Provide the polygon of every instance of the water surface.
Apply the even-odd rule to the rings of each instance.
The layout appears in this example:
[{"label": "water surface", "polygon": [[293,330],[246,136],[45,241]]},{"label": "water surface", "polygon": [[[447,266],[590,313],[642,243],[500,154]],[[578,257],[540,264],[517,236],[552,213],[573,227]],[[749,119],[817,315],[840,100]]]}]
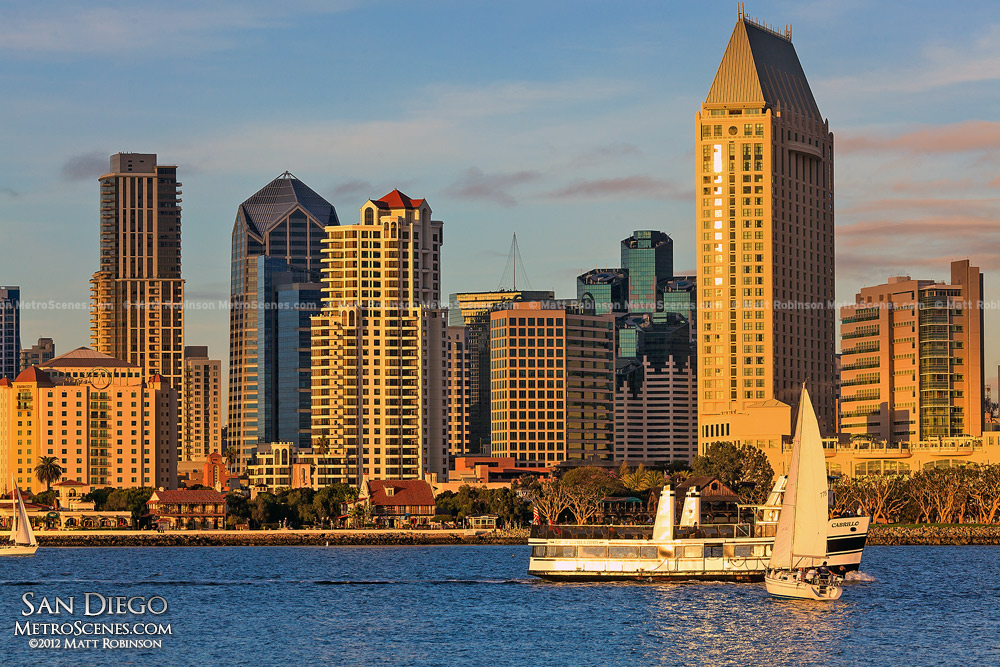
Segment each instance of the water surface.
[{"label": "water surface", "polygon": [[[1000,664],[1000,588],[999,547],[871,547],[866,549],[859,580],[848,582],[841,600],[833,603],[780,601],[769,598],[762,584],[710,583],[621,584],[564,584],[545,582],[526,576],[528,546],[439,546],[431,547],[326,547],[41,549],[34,558],[5,558],[0,566],[0,665],[202,664],[439,665],[711,665]],[[170,608],[162,617],[104,617],[109,622],[158,621],[172,626],[159,649],[30,649],[27,637],[14,636],[15,622],[24,621],[21,597],[27,590],[41,596],[76,596],[81,607],[84,592],[126,596],[164,596]],[[33,616],[32,621],[89,621],[78,607],[73,617]]]}]

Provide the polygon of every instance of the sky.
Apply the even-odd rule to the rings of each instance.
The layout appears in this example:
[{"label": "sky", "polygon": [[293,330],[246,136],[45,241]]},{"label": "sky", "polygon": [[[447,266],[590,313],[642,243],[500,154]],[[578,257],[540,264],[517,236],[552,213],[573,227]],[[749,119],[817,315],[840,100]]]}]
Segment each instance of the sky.
[{"label": "sky", "polygon": [[[22,311],[22,347],[53,336],[59,354],[89,343],[89,278],[98,266],[98,176],[108,171],[108,156],[119,151],[158,153],[160,164],[176,164],[183,187],[183,271],[188,299],[202,305],[187,312],[187,345],[208,345],[212,357],[228,360],[228,312],[210,306],[229,298],[230,238],[238,205],[287,169],[334,204],[343,223],[357,222],[361,204],[397,188],[414,198],[425,198],[444,225],[442,293],[498,288],[514,232],[523,258],[518,287],[555,290],[558,297],[575,297],[575,275],[592,268],[619,265],[618,242],[637,229],[659,229],[673,236],[677,273],[694,270],[695,113],[705,98],[737,18],[737,3],[612,2],[337,2],[16,2],[0,0],[0,285],[20,285],[22,301],[37,304]],[[1000,22],[994,3],[806,1],[745,2],[746,14],[778,26],[792,25],[793,42],[816,99],[835,136],[837,300],[850,302],[859,289],[897,275],[947,281],[950,260],[969,258],[985,272],[987,381],[995,386],[1000,347],[993,342],[1000,323]]]}]

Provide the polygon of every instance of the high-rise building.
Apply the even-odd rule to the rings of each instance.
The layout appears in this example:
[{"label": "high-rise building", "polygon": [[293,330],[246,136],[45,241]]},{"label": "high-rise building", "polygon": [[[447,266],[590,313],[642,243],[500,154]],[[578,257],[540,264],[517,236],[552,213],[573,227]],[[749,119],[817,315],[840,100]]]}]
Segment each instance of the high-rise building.
[{"label": "high-rise building", "polygon": [[100,266],[91,279],[91,342],[96,351],[139,366],[147,377],[159,373],[174,389],[181,386],[183,371],[184,334],[184,282],[181,276],[181,191],[175,166],[158,165],[156,154],[118,153],[110,157],[110,172],[100,177]]},{"label": "high-rise building", "polygon": [[628,273],[628,312],[655,312],[663,309],[658,303],[662,281],[673,277],[673,243],[671,237],[663,232],[650,230],[640,230],[621,242],[621,268]]},{"label": "high-rise building", "polygon": [[553,303],[514,302],[509,308],[492,311],[490,318],[492,413],[492,456],[514,458],[519,467],[552,466],[565,462],[580,464],[606,464],[614,461],[614,321],[612,315],[587,315],[572,306],[560,307]]},{"label": "high-rise building", "polygon": [[300,448],[311,448],[311,317],[320,313],[322,287],[315,273],[291,267],[284,260],[260,255],[257,260],[258,301],[272,307],[257,309],[257,389],[255,399],[258,406],[258,439],[260,443],[289,442]]},{"label": "high-rise building", "polygon": [[902,444],[966,436],[980,437],[983,432],[984,361],[983,338],[983,277],[978,268],[964,260],[951,262],[951,283],[912,279],[906,276],[892,278],[885,284],[860,289],[855,304],[841,308],[842,368],[841,427],[846,434],[868,436],[893,448]]},{"label": "high-rise building", "polygon": [[[449,405],[449,414],[462,413],[468,421],[468,432],[464,445],[451,444],[450,449],[452,455],[489,454],[491,421],[489,364],[490,344],[490,313],[495,309],[507,307],[514,301],[552,301],[555,295],[553,291],[512,289],[481,292],[463,292],[450,295],[449,327],[463,326],[467,329],[465,347],[469,355],[469,362],[465,368],[470,378],[467,394],[460,395],[466,403],[459,405]],[[453,434],[448,435],[452,443],[457,442]]]},{"label": "high-rise building", "polygon": [[41,365],[55,357],[55,347],[53,338],[38,338],[36,345],[21,350],[20,355],[20,369],[23,370],[31,366]]},{"label": "high-rise building", "polygon": [[232,233],[230,343],[227,441],[238,453],[233,468],[235,472],[241,472],[254,446],[268,440],[261,432],[262,395],[271,397],[276,388],[273,383],[265,387],[259,374],[260,336],[258,330],[261,310],[269,308],[270,292],[262,296],[261,285],[272,285],[270,278],[258,276],[258,269],[274,266],[259,263],[257,257],[264,256],[284,262],[280,271],[298,270],[304,273],[297,280],[308,282],[318,280],[322,245],[326,227],[339,224],[335,207],[287,171],[276,178],[240,205]]},{"label": "high-rise building", "polygon": [[453,462],[458,457],[469,455],[472,448],[471,431],[472,398],[474,377],[471,368],[475,352],[469,347],[469,328],[465,326],[447,326],[447,397],[448,439],[449,458]]},{"label": "high-rise building", "polygon": [[789,452],[793,421],[803,383],[807,383],[822,430],[829,435],[834,427],[834,281],[833,136],[814,99],[788,33],[777,32],[740,15],[709,92],[696,118],[697,261],[699,314],[698,357],[699,446],[703,448],[714,441],[738,442],[763,448],[779,473]]},{"label": "high-rise building", "polygon": [[577,299],[585,310],[598,315],[628,312],[629,284],[628,272],[619,268],[596,268],[577,277]]},{"label": "high-rise building", "polygon": [[221,440],[221,360],[209,359],[208,346],[186,346],[185,350],[184,375],[181,387],[181,426],[179,462],[205,461],[212,452],[220,452]]},{"label": "high-rise building", "polygon": [[446,394],[446,311],[436,307],[440,302],[440,248],[443,242],[442,222],[431,220],[431,209],[424,199],[413,199],[396,190],[379,199],[369,201],[360,209],[360,224],[328,227],[323,259],[323,311],[312,320],[312,427],[314,442],[330,447],[329,457],[339,463],[338,480],[356,485],[361,479],[394,479],[421,478],[428,472],[445,479],[448,467]]},{"label": "high-rise building", "polygon": [[683,277],[673,277],[673,243],[670,235],[654,230],[638,230],[620,243],[622,268],[593,270],[577,278],[577,296],[585,311],[596,314],[615,313],[615,383],[614,450],[616,460],[632,463],[661,464],[676,461],[689,462],[697,452],[697,423],[693,335],[695,308],[693,283]]},{"label": "high-rise building", "polygon": [[20,288],[15,286],[0,286],[0,378],[14,379],[18,374],[20,359]]},{"label": "high-rise building", "polygon": [[7,488],[12,474],[20,489],[33,493],[46,490],[33,473],[40,456],[54,456],[64,469],[66,478],[79,480],[91,486],[124,488],[141,487],[176,488],[178,401],[177,393],[160,374],[148,375],[138,366],[83,347],[50,360],[43,367],[33,366],[23,371],[14,380],[0,379],[0,464],[1,488]]}]

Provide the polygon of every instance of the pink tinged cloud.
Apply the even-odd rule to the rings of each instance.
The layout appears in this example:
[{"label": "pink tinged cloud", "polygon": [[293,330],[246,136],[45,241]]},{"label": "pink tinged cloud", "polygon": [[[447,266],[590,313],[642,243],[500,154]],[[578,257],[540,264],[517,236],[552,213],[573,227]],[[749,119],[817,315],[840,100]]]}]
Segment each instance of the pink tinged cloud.
[{"label": "pink tinged cloud", "polygon": [[618,178],[591,180],[579,180],[557,190],[547,193],[546,197],[555,199],[576,198],[600,198],[634,196],[639,196],[657,199],[690,200],[695,196],[692,190],[684,189],[669,181],[639,175]]},{"label": "pink tinged cloud", "polygon": [[517,202],[510,190],[517,186],[536,181],[540,178],[540,173],[533,171],[520,171],[508,173],[497,173],[487,174],[477,168],[473,167],[465,171],[457,181],[445,190],[447,194],[459,198],[486,201],[491,201],[506,207],[514,206]]},{"label": "pink tinged cloud", "polygon": [[929,154],[958,153],[992,151],[1000,150],[1000,122],[971,120],[948,125],[923,128],[889,138],[869,135],[849,136],[838,139],[835,146],[839,153],[883,152],[914,154]]}]

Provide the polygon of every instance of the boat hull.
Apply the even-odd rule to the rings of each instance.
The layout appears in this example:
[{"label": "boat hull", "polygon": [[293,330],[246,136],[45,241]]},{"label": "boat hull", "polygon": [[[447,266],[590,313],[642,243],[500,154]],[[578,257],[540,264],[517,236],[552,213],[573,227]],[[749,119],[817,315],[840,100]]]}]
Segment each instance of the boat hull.
[{"label": "boat hull", "polygon": [[790,571],[780,571],[766,574],[764,578],[767,591],[772,596],[784,599],[797,599],[827,601],[837,600],[841,597],[842,589],[839,584],[816,584],[800,581],[794,577]]},{"label": "boat hull", "polygon": [[24,545],[0,545],[0,557],[5,556],[33,556],[39,547],[36,545],[30,546]]},{"label": "boat hull", "polygon": [[[528,571],[530,575],[553,581],[646,581],[667,580],[764,581],[774,537],[730,537],[726,538],[688,538],[656,541],[642,538],[617,539],[529,538],[532,551]],[[839,576],[859,569],[870,520],[865,517],[829,521],[827,566]]]}]

